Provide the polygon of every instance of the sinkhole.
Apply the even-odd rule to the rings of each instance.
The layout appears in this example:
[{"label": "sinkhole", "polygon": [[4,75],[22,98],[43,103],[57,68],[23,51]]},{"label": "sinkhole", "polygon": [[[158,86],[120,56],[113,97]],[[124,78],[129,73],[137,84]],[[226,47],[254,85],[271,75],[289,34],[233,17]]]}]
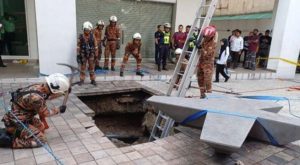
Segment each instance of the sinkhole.
[{"label": "sinkhole", "polygon": [[149,137],[156,118],[153,107],[146,102],[147,99],[153,95],[151,93],[141,89],[136,89],[138,90],[127,92],[117,92],[111,91],[111,93],[107,94],[91,96],[79,96],[79,99],[85,103],[88,107],[92,109],[95,113],[94,119],[97,126],[117,147],[121,147],[143,143],[148,142]]}]

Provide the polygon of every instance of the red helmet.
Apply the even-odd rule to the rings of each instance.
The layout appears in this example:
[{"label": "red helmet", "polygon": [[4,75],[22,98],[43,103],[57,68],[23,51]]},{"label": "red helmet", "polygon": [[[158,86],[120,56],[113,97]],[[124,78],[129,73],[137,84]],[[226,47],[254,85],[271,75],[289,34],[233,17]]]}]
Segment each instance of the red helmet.
[{"label": "red helmet", "polygon": [[216,27],[214,26],[206,26],[208,27],[204,28],[202,33],[204,37],[214,37],[216,33]]}]

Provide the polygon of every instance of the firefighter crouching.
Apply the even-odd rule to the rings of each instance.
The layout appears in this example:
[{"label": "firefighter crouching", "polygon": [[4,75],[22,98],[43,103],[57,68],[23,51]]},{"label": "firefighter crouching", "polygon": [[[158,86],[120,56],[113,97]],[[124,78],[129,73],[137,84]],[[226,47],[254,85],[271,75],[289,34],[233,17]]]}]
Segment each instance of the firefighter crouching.
[{"label": "firefighter crouching", "polygon": [[124,72],[125,66],[128,61],[129,56],[132,55],[136,60],[137,64],[136,75],[144,76],[144,75],[141,71],[141,63],[142,59],[141,52],[141,44],[142,46],[141,39],[141,34],[139,33],[135,33],[133,36],[133,40],[132,42],[128,42],[127,46],[125,48],[125,53],[123,59],[122,66],[121,64],[120,76],[122,77],[124,76]]}]

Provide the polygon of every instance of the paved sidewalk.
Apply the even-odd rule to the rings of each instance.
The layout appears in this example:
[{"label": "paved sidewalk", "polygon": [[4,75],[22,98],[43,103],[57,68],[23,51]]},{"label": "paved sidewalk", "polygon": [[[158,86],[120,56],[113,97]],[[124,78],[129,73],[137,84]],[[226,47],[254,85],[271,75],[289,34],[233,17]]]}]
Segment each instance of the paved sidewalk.
[{"label": "paved sidewalk", "polygon": [[[75,87],[67,105],[68,109],[64,114],[47,119],[51,128],[46,131],[49,146],[53,152],[65,164],[138,164],[142,165],[153,164],[180,164],[184,165],[191,164],[234,164],[235,160],[239,160],[246,164],[300,164],[300,141],[294,142],[282,147],[277,147],[256,141],[251,139],[247,140],[239,152],[235,153],[228,157],[215,154],[212,148],[199,140],[200,131],[191,129],[163,139],[152,142],[122,148],[118,148],[96,127],[92,118],[94,112],[82,102],[78,99],[76,95],[85,94],[101,93],[116,89],[123,90],[145,86],[150,90],[154,90],[162,92],[166,91],[168,84],[166,83],[167,79],[162,80],[126,81],[118,77],[107,77],[106,81],[102,80],[98,80],[98,86],[94,87],[89,84],[85,84],[82,89]],[[295,91],[287,92],[285,87],[299,85],[299,83],[290,81],[276,80],[232,80],[227,83],[220,83],[213,89],[224,90],[232,90],[236,92],[241,92],[251,90],[258,90],[253,92],[243,93],[245,94],[286,96],[292,98],[299,98],[299,91]],[[8,149],[0,149],[0,165],[19,164],[25,165],[36,164],[56,164],[52,157],[42,148],[16,150]],[[33,82],[41,81],[41,79],[4,79],[0,81],[0,91],[7,92],[29,84]],[[300,100],[291,100],[292,108],[293,112],[300,115],[300,109],[295,107],[300,107]],[[278,102],[285,107],[280,113],[289,116],[287,104],[283,102]],[[49,102],[49,107],[54,105],[58,106],[62,103],[62,99]],[[9,105],[9,95],[4,95],[0,100]],[[187,94],[197,96],[199,91],[193,88]],[[226,96],[223,92],[215,92],[211,95],[219,95]],[[0,107],[0,118],[4,113],[4,107]],[[273,88],[267,91],[261,91],[267,88]],[[2,121],[0,127],[4,127]],[[109,81],[110,79],[115,81]]]}]

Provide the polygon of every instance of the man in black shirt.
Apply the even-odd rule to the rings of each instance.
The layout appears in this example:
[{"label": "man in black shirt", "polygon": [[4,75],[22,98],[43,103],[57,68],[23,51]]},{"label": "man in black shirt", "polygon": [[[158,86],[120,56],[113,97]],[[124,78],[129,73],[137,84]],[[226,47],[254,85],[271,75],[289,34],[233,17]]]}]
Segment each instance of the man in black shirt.
[{"label": "man in black shirt", "polygon": [[267,61],[269,60],[265,59],[269,57],[269,53],[271,44],[272,37],[270,37],[270,30],[266,30],[265,33],[265,35],[261,36],[259,40],[259,46],[258,57],[262,58],[264,58],[260,60],[259,65],[261,67],[266,68],[267,66]]},{"label": "man in black shirt", "polygon": [[163,35],[163,29],[162,25],[157,25],[157,30],[154,35],[155,39],[155,60],[156,64],[159,64],[159,59],[158,61],[159,57],[158,59],[159,55],[159,49],[160,39]]}]

